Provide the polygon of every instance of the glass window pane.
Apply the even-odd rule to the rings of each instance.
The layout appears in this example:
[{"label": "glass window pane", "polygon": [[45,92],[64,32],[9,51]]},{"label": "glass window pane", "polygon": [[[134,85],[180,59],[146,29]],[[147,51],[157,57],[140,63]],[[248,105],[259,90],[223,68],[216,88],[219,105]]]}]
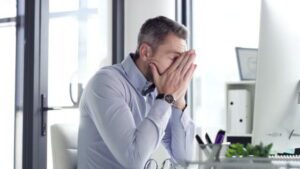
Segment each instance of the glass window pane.
[{"label": "glass window pane", "polygon": [[[86,0],[75,1],[69,0],[64,0],[62,6],[61,1],[55,0],[49,0],[50,6],[49,31],[49,38],[48,73],[48,106],[72,106],[74,105],[70,97],[70,84],[72,84],[72,95],[75,95],[73,100],[77,101],[77,91],[76,91],[78,83],[82,84],[83,89],[92,75],[101,67],[111,64],[112,57],[109,55],[111,43],[110,38],[111,33],[110,12],[111,5],[109,0],[93,0],[93,2]],[[79,123],[79,112],[77,108],[65,109],[57,111],[48,111],[48,132],[49,134],[51,125],[58,123],[70,123],[77,127]],[[51,169],[53,168],[51,140],[48,140],[48,151],[47,168]],[[61,15],[51,15],[51,13],[60,11]],[[75,10],[71,13],[63,13],[69,10]],[[48,139],[52,137],[49,135]]]},{"label": "glass window pane", "polygon": [[193,42],[197,55],[197,68],[194,77],[194,85],[195,97],[193,103],[194,103],[195,117],[199,125],[216,128],[225,128],[226,113],[225,84],[231,81],[239,81],[238,67],[236,58],[235,47],[239,47],[258,48],[259,27],[260,5],[260,0],[193,0]]},{"label": "glass window pane", "polygon": [[77,10],[79,6],[79,0],[49,0],[49,11],[50,13],[55,12],[61,12]]},{"label": "glass window pane", "polygon": [[106,6],[102,5],[100,0],[88,0],[87,4],[88,8],[101,8],[101,6],[104,7]]},{"label": "glass window pane", "polygon": [[16,0],[0,0],[0,18],[4,18],[15,17],[16,15]]},{"label": "glass window pane", "polygon": [[76,75],[76,73],[78,66],[78,23],[75,17],[63,17],[61,18],[51,18],[49,21],[49,53],[48,66],[49,70],[48,79],[49,84],[48,89],[48,105],[51,106],[55,105],[58,106],[64,105],[69,106],[72,104],[69,98],[69,84],[72,77]]},{"label": "glass window pane", "polygon": [[14,168],[14,128],[15,106],[15,70],[16,54],[15,50],[16,46],[16,33],[15,26],[4,26],[0,24],[0,53],[1,51],[0,58],[0,78],[2,79],[0,85],[0,91],[1,95],[0,100],[0,112],[1,116],[0,121],[0,132],[2,136],[0,140],[0,157],[1,161],[0,164],[0,168]]}]

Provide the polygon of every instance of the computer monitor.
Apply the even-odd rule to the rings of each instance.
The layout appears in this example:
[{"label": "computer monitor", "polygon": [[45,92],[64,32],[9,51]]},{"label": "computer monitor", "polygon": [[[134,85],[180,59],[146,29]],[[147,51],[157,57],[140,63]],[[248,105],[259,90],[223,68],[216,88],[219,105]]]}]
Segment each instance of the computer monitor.
[{"label": "computer monitor", "polygon": [[255,144],[262,142],[266,144],[273,143],[273,150],[278,151],[285,151],[291,148],[300,147],[300,106],[299,101],[300,59],[300,1],[298,0],[262,0],[261,17],[259,45],[257,65],[256,86],[254,112],[253,140]]}]

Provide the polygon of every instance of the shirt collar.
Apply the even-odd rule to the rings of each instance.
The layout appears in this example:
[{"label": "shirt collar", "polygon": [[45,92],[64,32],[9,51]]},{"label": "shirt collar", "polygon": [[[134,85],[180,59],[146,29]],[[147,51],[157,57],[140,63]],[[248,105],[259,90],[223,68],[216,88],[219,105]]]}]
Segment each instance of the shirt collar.
[{"label": "shirt collar", "polygon": [[147,80],[140,70],[139,70],[137,66],[133,60],[132,58],[133,54],[132,53],[124,59],[121,64],[123,68],[128,80],[133,86],[135,88],[141,93],[145,88],[149,87],[152,83],[148,81]]}]

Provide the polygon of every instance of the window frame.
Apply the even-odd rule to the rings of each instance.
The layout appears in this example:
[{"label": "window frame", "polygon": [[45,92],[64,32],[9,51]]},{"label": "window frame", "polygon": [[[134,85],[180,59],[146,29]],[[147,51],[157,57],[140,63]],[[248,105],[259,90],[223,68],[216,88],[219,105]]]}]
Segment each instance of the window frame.
[{"label": "window frame", "polygon": [[[186,26],[188,30],[189,34],[188,35],[187,45],[189,49],[192,49],[193,47],[193,14],[192,16],[193,11],[191,10],[193,10],[192,5],[193,7],[193,0],[176,0],[175,8],[176,6],[175,13],[175,20],[180,23]],[[193,98],[193,85],[193,80],[192,78],[188,91],[185,96],[185,98],[189,106],[188,109],[190,113],[192,119],[194,119],[194,115]]]},{"label": "window frame", "polygon": [[[26,3],[22,0],[17,0],[17,18],[1,19],[0,21],[16,21],[16,32],[17,38],[16,51],[17,55],[16,72],[16,105],[15,107],[16,113],[15,150],[15,154],[14,169],[28,168],[33,169],[47,168],[47,134],[43,133],[43,129],[46,125],[47,121],[47,111],[43,111],[42,105],[47,107],[48,69],[48,20],[49,0],[27,0]],[[115,0],[112,2],[113,30],[119,33],[115,35],[112,31],[112,60],[113,64],[121,62],[124,57],[124,27],[124,1]],[[66,15],[71,14],[67,12],[58,14]]]}]

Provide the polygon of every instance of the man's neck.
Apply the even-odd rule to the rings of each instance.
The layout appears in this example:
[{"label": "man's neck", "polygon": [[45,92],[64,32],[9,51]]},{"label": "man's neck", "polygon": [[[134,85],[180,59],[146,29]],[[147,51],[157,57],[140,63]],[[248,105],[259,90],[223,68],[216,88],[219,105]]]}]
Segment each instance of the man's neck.
[{"label": "man's neck", "polygon": [[137,67],[148,81],[150,80],[147,78],[147,66],[145,62],[144,62],[139,58],[138,58],[134,60],[133,58],[133,60]]}]

